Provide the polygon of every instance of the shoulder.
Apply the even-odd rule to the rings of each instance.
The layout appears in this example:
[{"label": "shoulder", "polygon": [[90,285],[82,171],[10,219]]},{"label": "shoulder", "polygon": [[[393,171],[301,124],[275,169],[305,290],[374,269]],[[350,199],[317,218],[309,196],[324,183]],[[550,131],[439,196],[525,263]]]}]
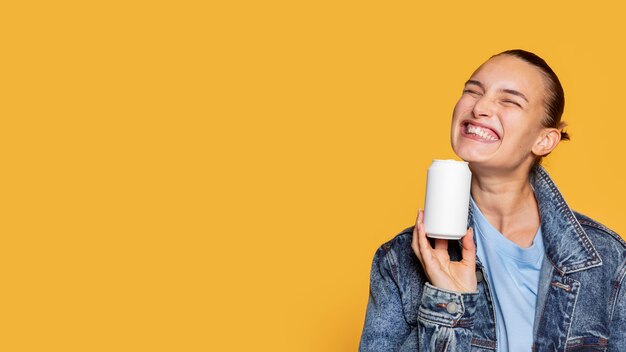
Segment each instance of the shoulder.
[{"label": "shoulder", "polygon": [[411,247],[412,235],[414,225],[403,230],[397,234],[390,240],[382,244],[378,250],[377,255],[381,260],[384,259],[394,266],[406,261],[407,257],[412,257],[414,254]]},{"label": "shoulder", "polygon": [[608,289],[604,292],[610,293],[611,320],[616,304],[621,301],[621,307],[624,307],[624,302],[625,292],[622,287],[626,281],[626,242],[616,233],[609,228],[585,215],[574,211],[574,214],[586,233],[602,260],[602,265],[594,270],[598,278],[592,279],[597,287],[602,287],[602,283],[597,280],[605,280],[604,283]]},{"label": "shoulder", "polygon": [[622,237],[608,227],[589,217],[578,212],[574,211],[577,220],[580,224],[592,243],[594,247],[602,259],[604,266],[608,265],[613,270],[619,271],[622,269],[626,268],[626,243]]},{"label": "shoulder", "polygon": [[619,249],[626,250],[626,243],[622,237],[612,230],[604,225],[593,219],[585,215],[575,211],[573,211],[575,216],[577,220],[581,225],[585,231],[591,238],[592,241],[597,242],[607,242],[618,247]]},{"label": "shoulder", "polygon": [[414,284],[416,280],[419,282],[423,281],[425,277],[420,263],[411,246],[414,225],[403,230],[397,234],[391,239],[380,246],[374,259],[374,265],[383,270],[389,273],[400,287],[401,289]]},{"label": "shoulder", "polygon": [[403,230],[397,234],[390,240],[381,245],[380,249],[386,252],[399,250],[404,248],[407,244],[410,246],[412,239],[412,234],[414,227],[414,225]]}]

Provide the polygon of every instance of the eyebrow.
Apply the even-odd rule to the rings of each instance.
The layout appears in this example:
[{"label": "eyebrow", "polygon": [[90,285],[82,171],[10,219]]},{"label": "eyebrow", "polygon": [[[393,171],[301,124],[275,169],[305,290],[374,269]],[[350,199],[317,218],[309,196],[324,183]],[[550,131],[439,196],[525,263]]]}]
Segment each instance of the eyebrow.
[{"label": "eyebrow", "polygon": [[[526,96],[522,93],[516,90],[510,89],[501,89],[500,91],[517,96],[518,96],[523,99],[527,102],[529,102]],[[473,80],[469,80],[464,84],[472,84],[477,86],[484,90],[484,85],[479,81]]]}]

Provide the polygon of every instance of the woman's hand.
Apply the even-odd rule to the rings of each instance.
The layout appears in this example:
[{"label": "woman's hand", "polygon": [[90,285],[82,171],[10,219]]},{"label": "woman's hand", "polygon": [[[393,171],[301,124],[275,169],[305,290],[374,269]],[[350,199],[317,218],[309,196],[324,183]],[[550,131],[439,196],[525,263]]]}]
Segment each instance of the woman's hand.
[{"label": "woman's hand", "polygon": [[420,208],[413,233],[412,242],[412,247],[422,265],[430,283],[434,286],[443,289],[459,292],[477,292],[477,283],[475,271],[476,251],[475,244],[473,238],[473,230],[469,228],[462,240],[462,260],[458,262],[451,261],[448,252],[448,240],[442,239],[435,239],[435,248],[432,247],[426,236],[425,228],[423,222],[423,212]]}]

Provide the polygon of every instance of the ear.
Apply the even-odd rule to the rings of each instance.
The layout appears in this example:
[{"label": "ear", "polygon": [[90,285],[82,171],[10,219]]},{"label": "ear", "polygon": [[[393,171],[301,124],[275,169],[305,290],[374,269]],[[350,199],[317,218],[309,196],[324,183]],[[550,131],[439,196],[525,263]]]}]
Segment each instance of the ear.
[{"label": "ear", "polygon": [[561,139],[561,133],[559,129],[553,128],[545,128],[541,132],[539,137],[532,149],[533,154],[540,156],[544,156],[550,153],[557,146]]}]

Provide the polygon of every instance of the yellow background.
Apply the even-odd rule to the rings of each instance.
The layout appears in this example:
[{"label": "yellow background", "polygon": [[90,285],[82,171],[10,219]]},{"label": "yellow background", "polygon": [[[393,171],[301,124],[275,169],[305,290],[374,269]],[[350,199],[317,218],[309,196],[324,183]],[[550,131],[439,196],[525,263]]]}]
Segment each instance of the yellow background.
[{"label": "yellow background", "polygon": [[316,1],[78,1],[42,2],[5,2],[0,12],[1,53],[0,97],[2,162],[0,351],[355,351],[365,315],[371,260],[378,246],[414,223],[417,209],[423,206],[425,177],[431,158],[453,158],[448,139],[451,111],[470,72],[491,55],[510,48],[525,48],[545,58],[560,76],[566,92],[566,119],[573,141],[561,145],[544,163],[572,207],[626,234],[623,203],[626,58],[624,9],[615,2],[528,1],[524,2]]}]

